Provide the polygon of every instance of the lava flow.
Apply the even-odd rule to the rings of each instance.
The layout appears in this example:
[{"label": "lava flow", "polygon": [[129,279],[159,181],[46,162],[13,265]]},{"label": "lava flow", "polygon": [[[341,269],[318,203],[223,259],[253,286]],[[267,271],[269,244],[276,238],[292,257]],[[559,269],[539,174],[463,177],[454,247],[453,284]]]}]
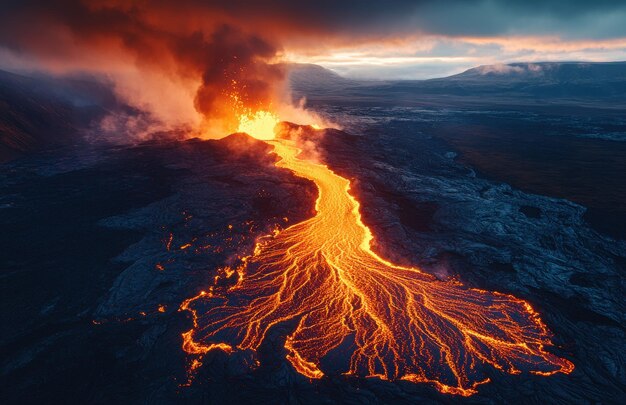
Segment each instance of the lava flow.
[{"label": "lava flow", "polygon": [[183,335],[183,350],[195,356],[191,369],[199,367],[202,356],[213,349],[226,351],[251,350],[254,354],[273,327],[280,324],[293,326],[284,344],[288,360],[298,372],[310,378],[321,378],[332,362],[332,371],[359,376],[430,383],[441,392],[468,396],[475,393],[477,386],[490,381],[485,372],[490,367],[512,374],[530,372],[540,375],[550,375],[558,372],[569,373],[575,368],[572,363],[545,350],[551,343],[551,334],[531,306],[525,301],[506,294],[470,288],[457,281],[440,281],[416,268],[398,266],[382,258],[370,249],[373,233],[362,223],[358,202],[350,193],[350,182],[324,165],[297,157],[300,151],[292,140],[268,140],[281,159],[276,165],[314,182],[319,190],[315,216],[259,241],[252,255],[244,258],[238,267],[221,269],[212,287],[181,304],[181,309],[191,312],[194,327]]}]

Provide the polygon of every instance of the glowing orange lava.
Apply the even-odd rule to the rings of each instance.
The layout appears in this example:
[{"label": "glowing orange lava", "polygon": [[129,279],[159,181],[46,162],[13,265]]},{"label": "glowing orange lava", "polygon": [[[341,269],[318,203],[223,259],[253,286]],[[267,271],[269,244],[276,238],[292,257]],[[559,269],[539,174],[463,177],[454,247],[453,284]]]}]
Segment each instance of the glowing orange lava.
[{"label": "glowing orange lava", "polygon": [[325,376],[321,361],[330,354],[337,370],[352,375],[430,383],[441,392],[467,396],[475,393],[478,385],[488,382],[485,371],[489,366],[514,375],[524,371],[546,376],[559,372],[570,373],[574,367],[572,363],[545,350],[550,344],[551,335],[539,316],[527,302],[509,295],[466,287],[458,281],[440,281],[416,268],[398,266],[380,257],[370,249],[372,232],[361,220],[358,201],[350,194],[350,183],[324,165],[298,158],[299,150],[291,140],[274,140],[269,142],[281,159],[276,165],[314,182],[319,190],[315,216],[259,241],[253,254],[243,259],[239,267],[220,269],[213,286],[182,304],[181,309],[191,312],[194,327],[183,334],[183,349],[194,356],[195,369],[201,357],[211,350],[257,350],[273,326],[291,321],[295,327],[286,339],[287,359],[299,373],[313,379]]},{"label": "glowing orange lava", "polygon": [[279,121],[278,117],[270,112],[264,111],[259,111],[254,114],[241,115],[239,122],[239,126],[237,132],[244,132],[249,134],[253,133],[257,139],[266,140],[270,140],[274,138],[274,129]]}]

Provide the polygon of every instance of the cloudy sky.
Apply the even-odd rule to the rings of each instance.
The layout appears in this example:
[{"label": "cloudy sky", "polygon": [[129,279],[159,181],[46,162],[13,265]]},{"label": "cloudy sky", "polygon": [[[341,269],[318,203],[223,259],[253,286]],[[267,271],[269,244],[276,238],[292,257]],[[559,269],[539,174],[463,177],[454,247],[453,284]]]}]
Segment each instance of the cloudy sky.
[{"label": "cloudy sky", "polygon": [[477,65],[526,61],[626,61],[626,1],[601,0],[597,1],[517,0],[504,1],[484,0],[462,1],[402,1],[380,2],[349,2],[353,5],[334,6],[327,26],[336,34],[327,43],[309,44],[308,48],[294,43],[292,49],[287,49],[290,59],[320,64],[346,75],[369,78],[405,78],[414,79],[438,77],[456,73]]},{"label": "cloudy sky", "polygon": [[162,121],[196,123],[218,118],[232,124],[240,112],[266,109],[284,102],[285,67],[277,62],[317,63],[347,76],[378,79],[416,79],[447,76],[474,66],[522,61],[609,61],[626,60],[626,1],[594,0],[463,0],[438,1],[416,0],[314,0],[218,0],[3,0],[0,4],[0,68],[16,72],[41,72],[54,75],[85,74],[102,77],[111,82],[118,96],[130,104],[150,112]]},{"label": "cloudy sky", "polygon": [[[436,1],[414,0],[304,1],[282,0],[250,1],[127,1],[112,0],[100,1],[52,0],[45,2],[23,0],[5,2],[0,35],[0,65],[22,64],[34,58],[50,63],[55,49],[64,48],[59,54],[68,59],[66,42],[74,35],[103,35],[108,23],[112,33],[121,29],[123,35],[139,37],[145,31],[158,30],[168,34],[181,34],[185,29],[206,31],[221,23],[237,26],[258,35],[272,45],[280,58],[292,61],[320,64],[346,75],[373,78],[424,78],[448,75],[476,65],[507,62],[572,60],[603,61],[626,60],[626,0],[507,0],[462,0]],[[135,19],[143,26],[133,30],[121,27]],[[49,54],[42,58],[47,48]]]}]

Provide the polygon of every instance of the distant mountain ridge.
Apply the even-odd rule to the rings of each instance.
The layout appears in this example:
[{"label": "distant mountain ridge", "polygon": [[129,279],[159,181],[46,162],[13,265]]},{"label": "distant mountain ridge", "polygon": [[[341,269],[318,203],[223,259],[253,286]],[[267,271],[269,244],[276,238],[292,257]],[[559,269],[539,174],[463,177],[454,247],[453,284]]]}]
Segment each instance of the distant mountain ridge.
[{"label": "distant mountain ridge", "polygon": [[300,91],[304,91],[315,90],[321,86],[326,87],[345,86],[354,83],[355,81],[344,77],[330,70],[319,65],[311,64],[288,64],[285,65],[288,72],[288,80],[291,86],[296,88]]},{"label": "distant mountain ridge", "polygon": [[484,65],[469,69],[459,74],[436,80],[450,79],[476,79],[480,78],[518,80],[551,80],[563,82],[585,81],[592,80],[626,80],[626,62],[537,62],[535,63],[516,63],[506,64]]},{"label": "distant mountain ridge", "polygon": [[524,80],[522,79],[571,81],[588,80],[626,80],[626,61],[618,62],[532,62],[501,64],[481,65],[467,70],[461,73],[445,77],[419,80],[387,80],[381,81],[346,78],[327,68],[313,64],[287,64],[288,76],[290,81],[298,83],[317,84],[337,84],[341,85],[368,82],[380,83],[401,82],[425,82],[449,80],[490,79],[509,79]]},{"label": "distant mountain ridge", "polygon": [[448,77],[423,80],[356,80],[343,77],[325,68],[314,65],[292,65],[289,80],[295,95],[317,98],[330,98],[351,96],[371,100],[377,99],[383,102],[390,97],[397,101],[420,98],[425,99],[437,96],[448,96],[465,98],[490,96],[520,100],[525,99],[560,99],[611,100],[626,104],[626,62],[540,62],[536,63],[519,63],[488,65],[482,65]]}]

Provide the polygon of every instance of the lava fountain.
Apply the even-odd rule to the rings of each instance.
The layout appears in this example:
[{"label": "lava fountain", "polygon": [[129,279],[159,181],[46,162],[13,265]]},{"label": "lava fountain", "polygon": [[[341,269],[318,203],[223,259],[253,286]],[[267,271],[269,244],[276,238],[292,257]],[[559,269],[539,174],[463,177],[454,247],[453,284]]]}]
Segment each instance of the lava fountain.
[{"label": "lava fountain", "polygon": [[[485,371],[490,367],[511,374],[529,372],[541,375],[572,372],[573,363],[546,351],[551,344],[551,334],[538,315],[527,302],[510,295],[470,288],[455,280],[442,281],[416,268],[396,265],[382,258],[371,250],[372,231],[361,221],[358,202],[350,193],[350,182],[324,165],[297,157],[301,151],[291,139],[268,140],[280,158],[276,165],[314,182],[319,190],[315,216],[260,240],[252,254],[242,259],[238,266],[221,268],[213,286],[182,303],[181,310],[190,311],[194,327],[183,334],[183,349],[194,356],[191,369],[198,368],[203,355],[212,350],[250,350],[255,353],[272,327],[289,322],[294,325],[284,344],[288,360],[298,372],[312,379],[324,377],[323,360],[329,356],[345,374],[383,379],[430,383],[441,392],[468,396],[477,392],[477,386],[489,381]],[[241,128],[255,136],[256,124],[263,130],[269,120],[279,121],[271,112],[241,120]]]}]

